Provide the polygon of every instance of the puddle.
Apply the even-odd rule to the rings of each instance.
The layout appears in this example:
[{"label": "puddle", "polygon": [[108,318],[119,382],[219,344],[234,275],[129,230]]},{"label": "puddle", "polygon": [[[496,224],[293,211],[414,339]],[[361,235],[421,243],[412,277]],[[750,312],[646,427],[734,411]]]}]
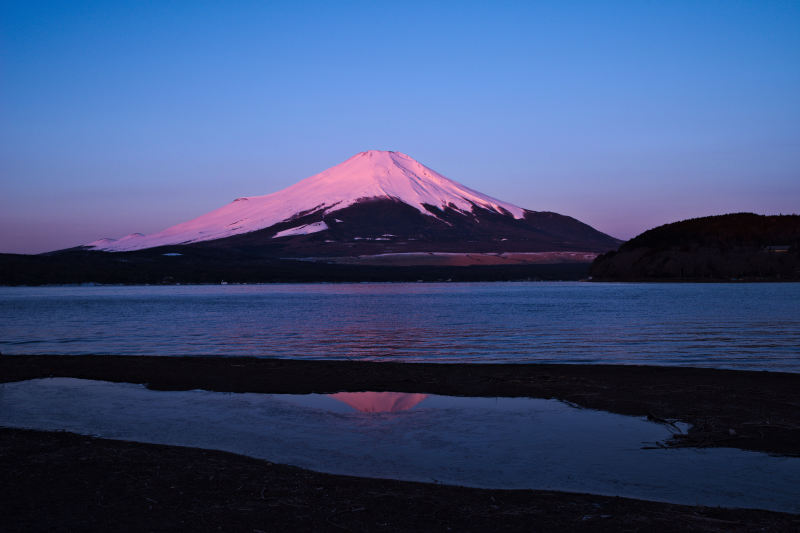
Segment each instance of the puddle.
[{"label": "puddle", "polygon": [[298,395],[240,394],[199,391],[151,391],[140,385],[62,378],[50,378],[0,385],[0,426],[60,430],[127,440],[218,449],[329,473],[443,483],[488,488],[525,488],[585,492],[700,505],[757,508],[800,513],[800,459],[732,449],[641,449],[669,438],[675,429],[638,418],[574,407],[555,400],[523,398],[482,398],[379,392]]}]

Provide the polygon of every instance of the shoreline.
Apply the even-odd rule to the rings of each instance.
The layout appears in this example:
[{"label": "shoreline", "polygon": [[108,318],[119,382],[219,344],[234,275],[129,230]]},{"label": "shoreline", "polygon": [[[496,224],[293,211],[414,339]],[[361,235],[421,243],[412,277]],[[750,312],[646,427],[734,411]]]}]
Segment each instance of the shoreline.
[{"label": "shoreline", "polygon": [[[0,467],[7,482],[0,484],[4,513],[3,531],[169,531],[180,530],[207,531],[529,531],[532,527],[546,531],[800,531],[800,515],[763,510],[693,506],[612,496],[542,490],[504,490],[327,474],[216,450],[105,439],[61,431],[54,432],[0,427]],[[558,399],[582,407],[648,418],[662,422],[682,421],[694,424],[688,434],[667,444],[675,446],[723,446],[800,457],[800,374],[679,367],[553,364],[473,364],[330,361],[221,357],[6,355],[0,357],[0,383],[51,377],[64,377],[144,384],[150,389],[299,394],[368,391],[388,391],[486,397],[517,396]]]},{"label": "shoreline", "polygon": [[69,433],[0,428],[0,465],[7,483],[0,484],[0,499],[4,504],[4,531],[43,531],[47,530],[120,531],[279,531],[298,530],[321,531],[528,531],[535,526],[537,530],[612,531],[788,531],[800,529],[800,515],[759,510],[702,507],[587,494],[537,490],[499,490],[326,474],[220,451],[102,439]]},{"label": "shoreline", "polygon": [[686,435],[678,435],[666,445],[692,447],[727,447],[800,457],[800,374],[757,371],[727,370],[705,368],[613,365],[553,364],[412,363],[248,358],[89,355],[81,356],[49,355],[5,355],[0,358],[0,383],[50,377],[65,377],[144,384],[151,389],[164,390],[204,389],[209,391],[290,394],[385,391],[463,396],[555,398],[581,407],[646,418],[657,421],[690,423],[692,427]]},{"label": "shoreline", "polygon": [[386,279],[377,277],[363,280],[335,279],[311,279],[299,281],[192,281],[184,282],[168,281],[151,283],[129,282],[101,282],[91,281],[69,282],[20,283],[10,284],[0,282],[0,288],[97,287],[163,287],[186,286],[235,286],[312,285],[329,284],[336,285],[359,284],[472,284],[495,283],[501,284],[514,283],[572,283],[595,284],[646,284],[650,285],[667,284],[728,284],[732,285],[753,284],[800,284],[800,278],[759,278],[755,277],[735,278],[605,278],[589,276],[568,278],[520,277],[482,279],[478,277],[461,279],[421,276],[417,279],[408,278]]}]

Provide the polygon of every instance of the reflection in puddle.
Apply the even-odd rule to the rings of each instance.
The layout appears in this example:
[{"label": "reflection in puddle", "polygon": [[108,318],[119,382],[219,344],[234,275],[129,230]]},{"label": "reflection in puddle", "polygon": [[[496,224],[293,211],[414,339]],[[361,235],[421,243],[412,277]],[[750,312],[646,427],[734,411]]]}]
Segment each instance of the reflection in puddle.
[{"label": "reflection in puddle", "polygon": [[520,398],[478,398],[396,393],[341,393],[333,395],[293,395],[239,394],[198,391],[153,391],[138,385],[60,378],[50,378],[0,385],[0,425],[51,430],[64,430],[110,438],[225,450],[324,472],[497,488],[533,488],[616,495],[689,504],[716,505],[800,512],[800,458],[778,457],[732,449],[641,449],[645,445],[670,438],[670,429],[643,419],[573,407],[555,400]]},{"label": "reflection in puddle", "polygon": [[341,392],[329,396],[346,404],[363,413],[394,413],[411,409],[424,400],[427,396],[426,394],[412,393],[386,392]]}]

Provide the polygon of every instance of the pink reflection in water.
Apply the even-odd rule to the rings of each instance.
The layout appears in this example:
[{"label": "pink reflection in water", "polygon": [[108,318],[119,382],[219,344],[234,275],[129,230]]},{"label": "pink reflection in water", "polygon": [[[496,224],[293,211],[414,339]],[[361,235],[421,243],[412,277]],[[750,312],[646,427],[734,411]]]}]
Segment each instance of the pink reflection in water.
[{"label": "pink reflection in water", "polygon": [[341,392],[329,396],[337,400],[347,404],[361,412],[372,413],[398,412],[408,410],[412,408],[424,400],[428,394],[414,393],[388,392]]}]

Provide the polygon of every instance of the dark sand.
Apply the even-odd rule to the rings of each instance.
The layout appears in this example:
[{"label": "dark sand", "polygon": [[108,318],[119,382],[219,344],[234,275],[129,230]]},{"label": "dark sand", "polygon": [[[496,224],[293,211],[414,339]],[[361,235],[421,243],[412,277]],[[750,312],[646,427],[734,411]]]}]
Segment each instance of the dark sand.
[{"label": "dark sand", "polygon": [[[800,515],[748,510],[704,508],[590,495],[542,491],[488,490],[322,474],[223,452],[91,438],[63,432],[43,432],[0,428],[0,510],[0,531],[435,531],[800,531]],[[800,456],[800,374],[638,366],[584,365],[541,365],[413,364],[235,358],[84,356],[0,356],[0,382],[55,376],[148,384],[150,388],[180,390],[199,388],[220,391],[282,393],[330,393],[344,391],[394,391],[479,396],[524,396],[561,399],[585,407],[664,420],[682,420],[696,425],[689,435],[671,445],[726,446]]]},{"label": "dark sand", "polygon": [[223,452],[91,438],[69,433],[0,429],[0,502],[2,531],[241,531],[253,532],[322,531],[477,531],[715,531],[800,531],[800,515],[755,511],[683,506],[629,499],[557,492],[488,490],[322,474]]}]

